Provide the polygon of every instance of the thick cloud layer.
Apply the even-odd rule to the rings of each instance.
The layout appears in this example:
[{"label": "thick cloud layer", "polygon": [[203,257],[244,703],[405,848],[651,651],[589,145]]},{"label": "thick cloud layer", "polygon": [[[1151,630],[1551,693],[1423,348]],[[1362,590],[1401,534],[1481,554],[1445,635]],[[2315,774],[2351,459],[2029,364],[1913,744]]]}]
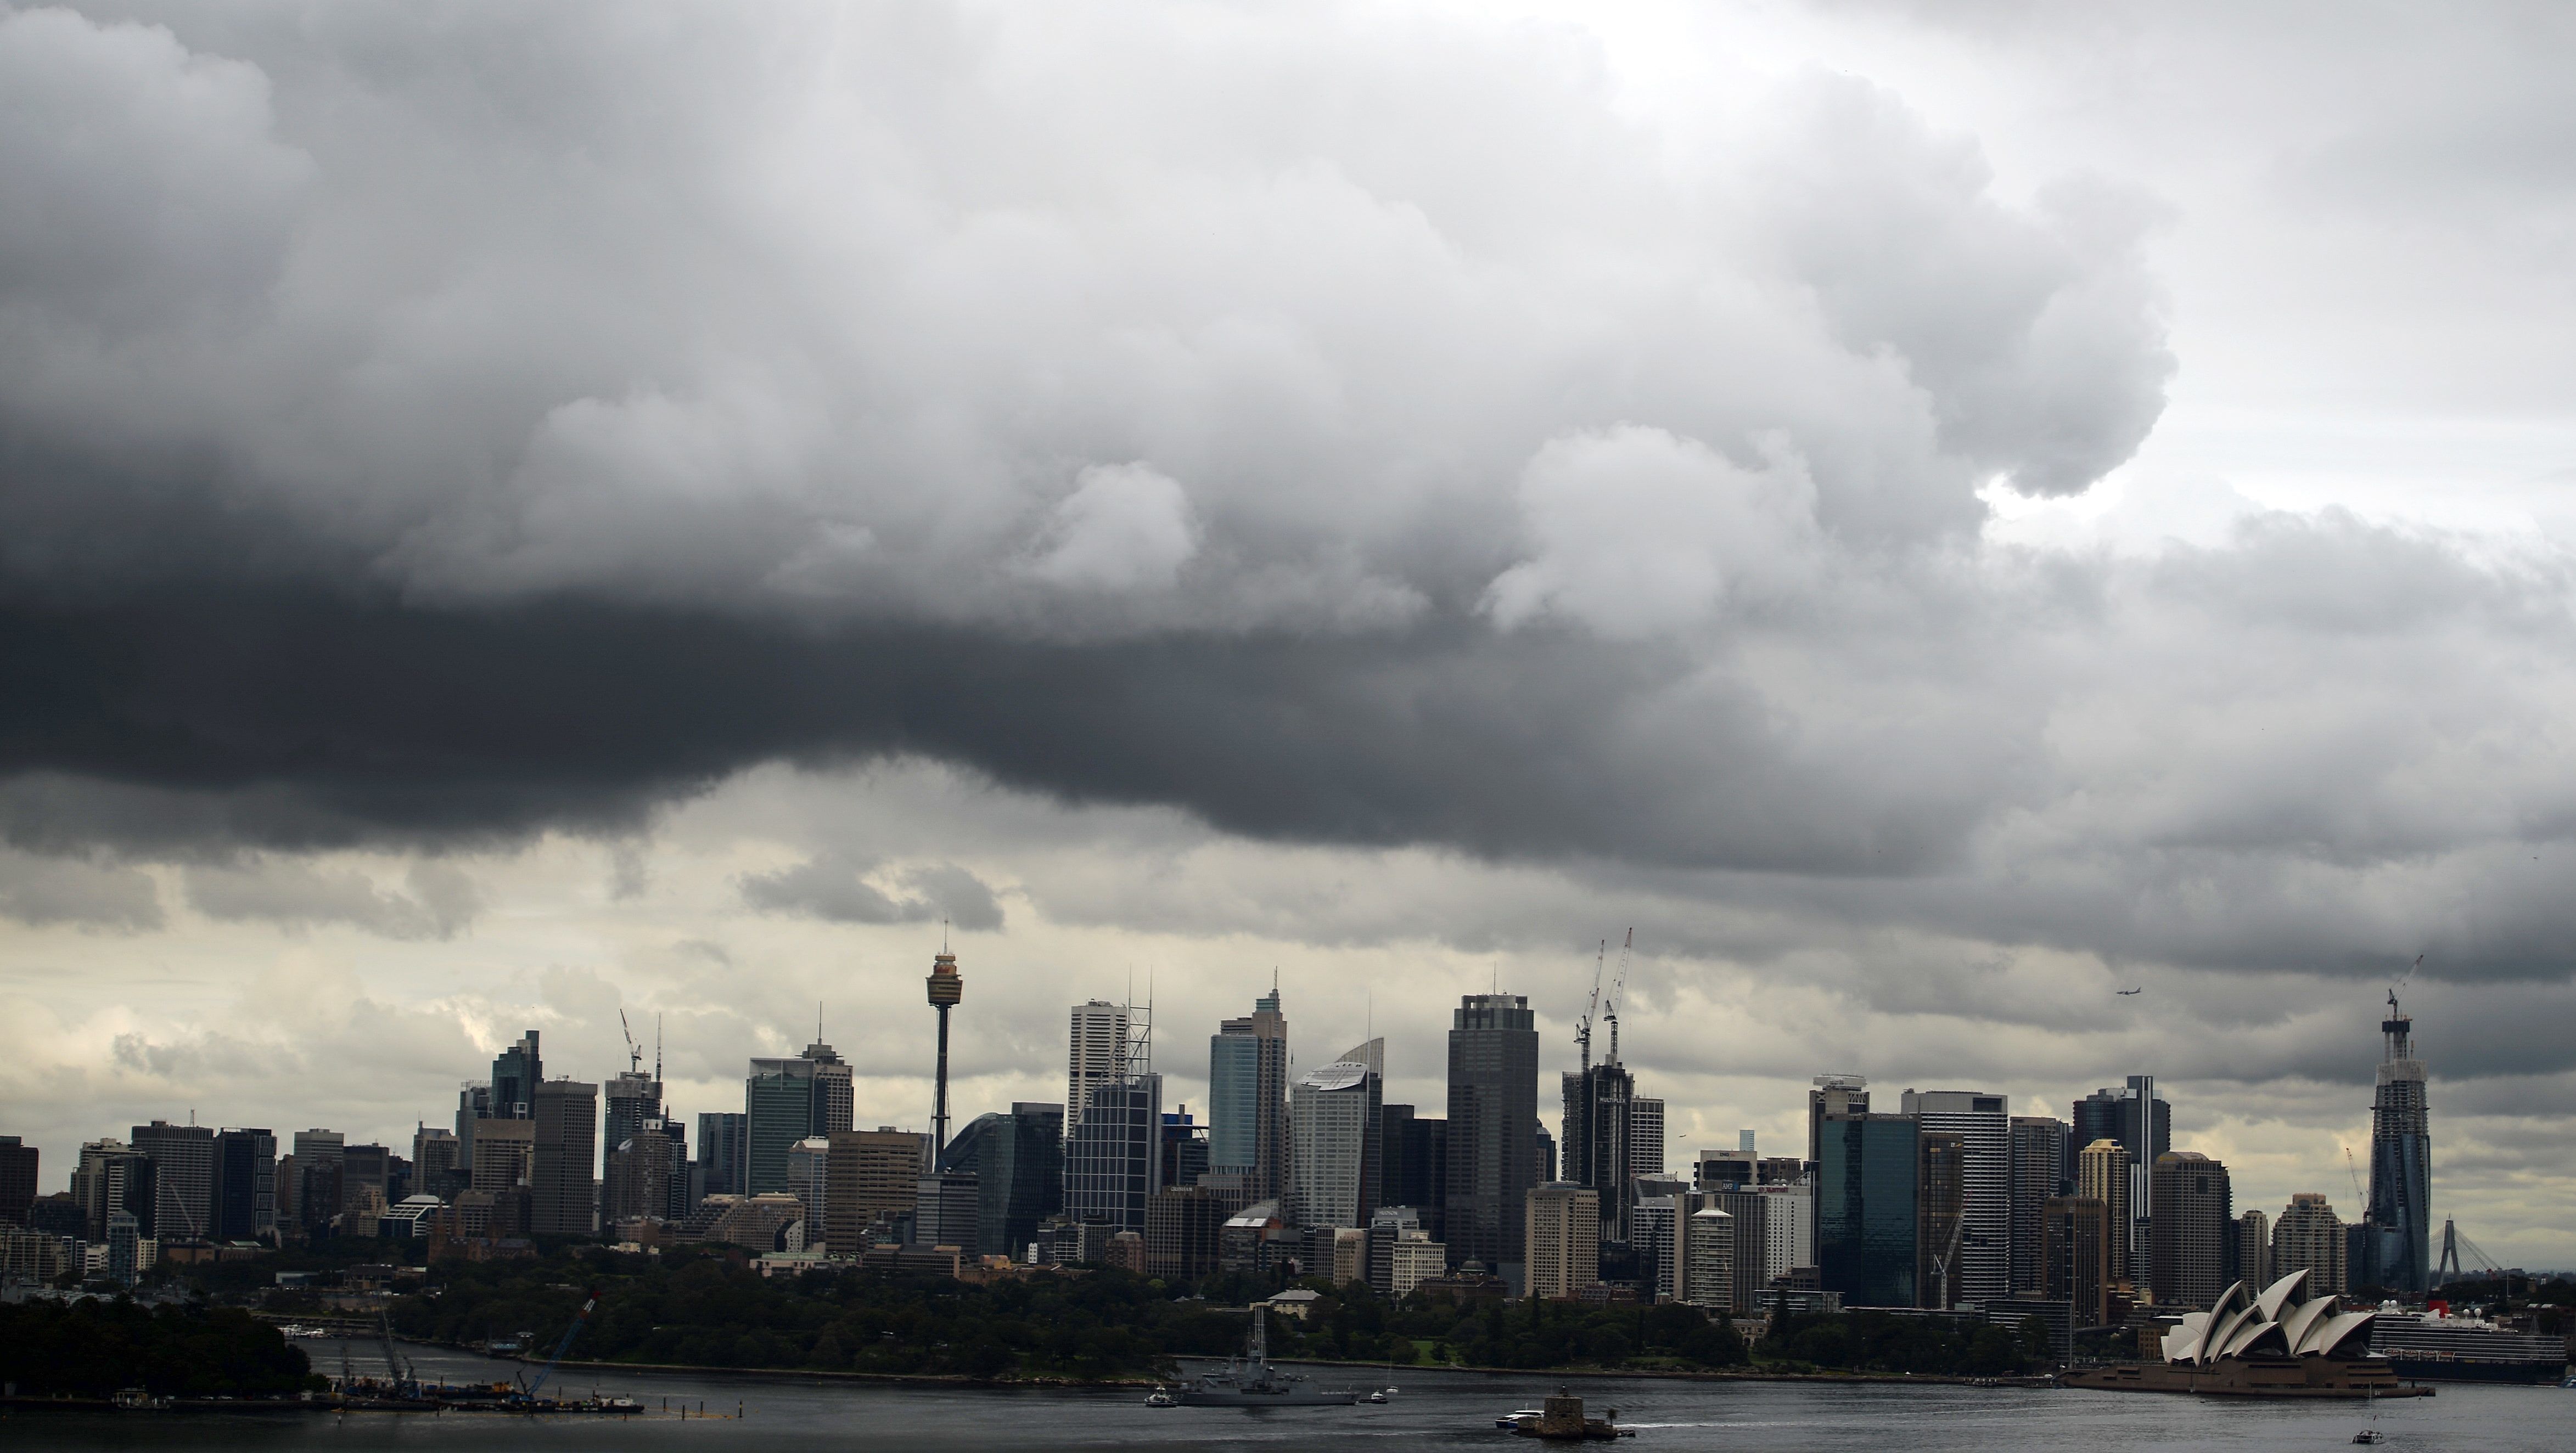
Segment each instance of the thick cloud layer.
[{"label": "thick cloud layer", "polygon": [[[98,6],[0,12],[0,717],[0,912],[37,946],[9,982],[48,982],[66,942],[381,943],[468,960],[511,898],[492,880],[581,836],[607,844],[607,900],[669,929],[645,961],[713,1064],[804,1015],[810,985],[731,968],[743,936],[964,930],[1111,959],[1102,935],[1318,953],[1363,976],[1391,946],[1551,962],[1616,918],[1645,932],[1634,1041],[1721,1104],[1727,1075],[1793,1078],[1843,1033],[1890,1065],[2082,1081],[2126,1058],[2283,1097],[2349,1095],[2352,997],[2420,952],[2475,1036],[2443,1073],[2554,1105],[2575,1065],[2531,1024],[2562,1014],[2576,928],[2563,866],[2576,825],[2576,617],[2559,423],[2576,322],[2531,275],[2565,250],[2561,95],[2505,25],[2335,27],[1901,6],[1538,19],[1439,9],[977,6]],[[2539,528],[2501,536],[2333,504],[2390,495],[2285,454],[2404,408],[2513,415],[2555,475],[2512,464]],[[262,971],[326,995],[328,1035],[385,1032],[442,1064],[532,1001],[574,1023],[617,998],[582,951],[442,1006],[392,1003],[305,961]],[[954,772],[958,802],[890,828],[732,816],[781,763],[827,786]],[[141,1085],[262,1061],[252,1032],[133,1023],[92,1039]],[[2451,452],[2513,431],[2417,426],[2429,500],[2505,466]],[[1720,1067],[1657,1025],[1741,1022]],[[2152,981],[2157,1015],[2101,1007],[2115,979]]]}]

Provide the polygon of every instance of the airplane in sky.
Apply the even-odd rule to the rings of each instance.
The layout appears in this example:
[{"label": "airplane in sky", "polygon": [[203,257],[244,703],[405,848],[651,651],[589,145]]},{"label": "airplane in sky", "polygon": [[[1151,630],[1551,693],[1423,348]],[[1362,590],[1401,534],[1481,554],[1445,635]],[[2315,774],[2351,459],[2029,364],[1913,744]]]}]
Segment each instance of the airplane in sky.
[{"label": "airplane in sky", "polygon": [[2116,990],[2115,993],[2121,996],[2134,996],[2142,993],[2142,986]]}]

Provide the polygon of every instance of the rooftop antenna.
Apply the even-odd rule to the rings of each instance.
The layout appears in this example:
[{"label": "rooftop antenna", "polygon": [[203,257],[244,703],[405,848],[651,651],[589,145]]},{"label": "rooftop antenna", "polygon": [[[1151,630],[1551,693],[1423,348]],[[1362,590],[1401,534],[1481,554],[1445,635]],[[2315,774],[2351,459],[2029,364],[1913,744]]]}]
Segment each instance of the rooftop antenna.
[{"label": "rooftop antenna", "polygon": [[657,1083],[663,1079],[663,1049],[662,1014],[657,1011],[656,1022],[656,1049],[655,1058],[656,1070],[654,1078]]},{"label": "rooftop antenna", "polygon": [[824,1001],[818,1000],[817,1013],[817,1029],[815,1042],[820,1045],[823,1041]]}]

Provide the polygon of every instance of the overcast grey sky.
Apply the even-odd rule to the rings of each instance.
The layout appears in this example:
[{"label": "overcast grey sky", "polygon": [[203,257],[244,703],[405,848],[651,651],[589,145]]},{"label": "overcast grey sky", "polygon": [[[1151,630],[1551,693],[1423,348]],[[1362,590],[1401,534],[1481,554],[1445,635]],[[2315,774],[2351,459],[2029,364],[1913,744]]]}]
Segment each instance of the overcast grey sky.
[{"label": "overcast grey sky", "polygon": [[2435,1078],[2436,1210],[2507,1259],[2576,1266],[2576,893],[2576,99],[2576,13],[2559,6],[1838,4],[97,6],[0,10],[0,1099],[59,1184],[78,1142],[156,1115],[405,1138],[523,1026],[545,1031],[549,1070],[602,1078],[623,1066],[615,1009],[664,1024],[677,1110],[736,1106],[741,1060],[825,1034],[858,1062],[864,1122],[927,1118],[926,963],[948,918],[965,968],[961,1109],[1061,1097],[1064,1005],[1152,989],[1173,1099],[1202,1093],[1205,1035],[1280,973],[1301,1059],[1386,1033],[1394,1096],[1437,1106],[1446,1004],[1491,982],[1533,996],[1558,1068],[1601,941],[1636,927],[1622,1048],[1672,1110],[1675,1158],[1747,1126],[1785,1144],[1813,1073],[2008,1091],[2030,1113],[2141,1071],[2165,1079],[2180,1141],[2230,1161],[2243,1207],[2321,1189],[2350,1217],[2383,992],[2403,970]]}]

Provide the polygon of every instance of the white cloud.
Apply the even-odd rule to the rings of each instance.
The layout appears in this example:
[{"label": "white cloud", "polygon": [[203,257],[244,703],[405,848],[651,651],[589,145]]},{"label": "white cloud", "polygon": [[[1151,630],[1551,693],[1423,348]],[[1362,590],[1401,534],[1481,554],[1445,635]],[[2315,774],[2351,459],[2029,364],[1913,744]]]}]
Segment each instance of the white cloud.
[{"label": "white cloud", "polygon": [[1054,508],[1037,554],[1024,567],[1030,576],[1063,587],[1117,592],[1170,589],[1199,546],[1199,531],[1182,484],[1142,463],[1086,466],[1077,477],[1077,488]]}]

